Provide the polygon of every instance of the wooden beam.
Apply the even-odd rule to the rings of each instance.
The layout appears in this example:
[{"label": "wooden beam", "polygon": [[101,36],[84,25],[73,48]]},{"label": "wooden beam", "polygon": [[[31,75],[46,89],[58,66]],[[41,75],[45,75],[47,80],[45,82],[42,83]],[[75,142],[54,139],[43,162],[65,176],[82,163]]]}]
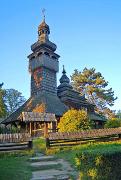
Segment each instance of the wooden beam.
[{"label": "wooden beam", "polygon": [[48,136],[48,123],[44,122],[44,137],[47,138]]},{"label": "wooden beam", "polygon": [[32,125],[30,121],[30,135],[32,135]]}]

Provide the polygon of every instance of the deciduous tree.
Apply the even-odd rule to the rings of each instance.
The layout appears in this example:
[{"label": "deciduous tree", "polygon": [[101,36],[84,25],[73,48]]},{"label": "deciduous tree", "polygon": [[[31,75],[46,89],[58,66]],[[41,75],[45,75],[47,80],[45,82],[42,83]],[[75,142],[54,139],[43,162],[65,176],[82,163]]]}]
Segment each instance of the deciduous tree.
[{"label": "deciduous tree", "polygon": [[7,111],[6,110],[6,106],[4,102],[4,90],[2,88],[3,84],[4,83],[0,84],[0,118],[2,118],[6,116]]},{"label": "deciduous tree", "polygon": [[105,125],[105,128],[114,128],[121,127],[121,119],[119,118],[113,118],[109,120],[108,119]]},{"label": "deciduous tree", "polygon": [[12,113],[20,107],[25,101],[25,99],[22,95],[22,93],[14,89],[7,89],[6,88],[4,97],[5,103],[7,107],[8,114],[11,114]]}]

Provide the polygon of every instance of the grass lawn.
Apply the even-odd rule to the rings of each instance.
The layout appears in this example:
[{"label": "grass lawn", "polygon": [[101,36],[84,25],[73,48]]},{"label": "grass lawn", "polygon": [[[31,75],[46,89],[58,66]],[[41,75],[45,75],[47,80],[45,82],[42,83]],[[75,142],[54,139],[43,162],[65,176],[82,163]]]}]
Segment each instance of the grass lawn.
[{"label": "grass lawn", "polygon": [[[55,158],[62,158],[70,162],[70,164],[84,176],[91,179],[91,177],[87,177],[87,173],[93,175],[94,177],[96,173],[100,175],[100,169],[106,169],[102,166],[106,167],[108,164],[108,168],[111,168],[110,164],[114,163],[113,170],[114,168],[116,172],[117,170],[117,174],[120,174],[119,169],[120,171],[119,166],[121,167],[121,163],[117,163],[121,161],[121,141],[109,142],[102,142],[83,144],[78,146],[68,147],[64,148],[64,147],[51,148],[46,150],[45,143],[44,139],[40,138],[33,140],[34,147],[33,145],[33,150],[29,151],[24,151],[8,153],[0,153],[0,180],[29,180],[31,177],[32,173],[32,169],[30,166],[28,159],[36,153],[38,152],[43,153],[50,155],[51,154],[55,155]],[[100,160],[100,157],[102,157],[103,163],[102,165],[95,165],[95,160]],[[107,180],[109,176],[109,172],[106,172],[106,176]],[[109,170],[107,168],[106,171],[107,171]],[[82,164],[81,166],[81,162],[83,162]],[[106,166],[105,165],[106,162]],[[116,179],[117,180],[117,176]]]},{"label": "grass lawn", "polygon": [[10,180],[8,179],[15,180],[29,180],[31,176],[31,170],[29,164],[27,162],[27,157],[16,156],[14,155],[10,156],[9,153],[7,156],[7,154],[5,155],[4,156],[0,158],[0,180]]},{"label": "grass lawn", "polygon": [[36,152],[45,153],[46,149],[45,139],[43,138],[36,138],[35,140],[34,138],[33,145],[33,149],[36,154]]},{"label": "grass lawn", "polygon": [[75,164],[74,160],[77,154],[85,152],[85,153],[98,154],[106,154],[121,153],[121,140],[116,141],[102,142],[89,143],[76,146],[68,147],[59,147],[59,146],[54,148],[50,148],[46,150],[45,141],[43,138],[39,138],[34,140],[34,151],[40,152],[44,153],[48,155],[54,155],[58,158],[63,158],[67,160],[73,165],[75,166]]},{"label": "grass lawn", "polygon": [[63,158],[67,160],[74,166],[75,166],[75,158],[77,154],[84,153],[97,154],[101,155],[104,154],[108,154],[121,153],[121,141],[116,141],[114,142],[101,142],[85,144],[71,147],[63,148],[63,147],[55,149],[49,149],[47,150],[47,154],[54,154],[55,152],[55,156],[59,158]]},{"label": "grass lawn", "polygon": [[74,167],[75,167],[79,174],[80,180],[120,180],[121,178],[121,141],[116,141],[118,142],[105,142],[81,145],[79,146],[65,148],[49,149],[47,150],[47,154],[54,154],[55,152],[55,157],[60,158],[62,158],[70,162],[70,164]]},{"label": "grass lawn", "polygon": [[32,168],[30,166],[29,161],[29,157],[34,156],[36,152],[44,152],[45,148],[45,143],[43,139],[42,138],[38,138],[33,141],[33,150],[26,150],[14,152],[6,153],[0,153],[0,180],[30,180],[32,173]]}]

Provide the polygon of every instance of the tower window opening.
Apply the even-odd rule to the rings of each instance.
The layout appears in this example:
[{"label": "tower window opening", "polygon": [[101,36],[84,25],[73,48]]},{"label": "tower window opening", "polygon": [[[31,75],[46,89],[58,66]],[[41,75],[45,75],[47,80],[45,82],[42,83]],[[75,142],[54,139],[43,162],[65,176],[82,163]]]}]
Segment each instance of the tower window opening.
[{"label": "tower window opening", "polygon": [[30,60],[34,59],[35,57],[36,56],[32,56]]},{"label": "tower window opening", "polygon": [[39,36],[42,34],[40,33],[42,32],[38,31]]},{"label": "tower window opening", "polygon": [[52,56],[53,59],[58,59],[54,56]]},{"label": "tower window opening", "polygon": [[45,55],[49,56],[49,53],[48,52],[44,52]]},{"label": "tower window opening", "polygon": [[39,51],[38,56],[42,55],[42,52],[40,52]]}]

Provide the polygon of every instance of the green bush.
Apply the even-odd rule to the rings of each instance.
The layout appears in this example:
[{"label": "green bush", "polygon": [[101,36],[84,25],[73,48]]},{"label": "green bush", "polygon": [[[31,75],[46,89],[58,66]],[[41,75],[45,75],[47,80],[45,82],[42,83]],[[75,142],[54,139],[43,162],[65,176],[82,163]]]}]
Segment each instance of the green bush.
[{"label": "green bush", "polygon": [[105,123],[105,128],[112,128],[121,127],[121,119],[110,119],[112,120],[107,120],[106,125]]},{"label": "green bush", "polygon": [[62,148],[55,154],[56,157],[65,159],[70,162],[70,163],[73,167],[77,167],[77,169],[79,172],[80,177],[79,180],[120,180],[121,178],[121,142],[119,139],[118,141],[112,142],[106,142],[82,144],[78,146]]},{"label": "green bush", "polygon": [[86,179],[97,180],[117,180],[121,179],[121,153],[107,154],[98,154],[86,152],[84,152],[76,155],[78,156],[75,159],[76,166],[77,166],[80,173],[79,174],[80,180]]},{"label": "green bush", "polygon": [[71,132],[83,130],[90,129],[92,125],[90,120],[89,119],[87,115],[87,112],[84,110],[78,110],[73,109],[69,110],[64,114],[60,120],[60,123],[58,125],[59,131],[62,132]]}]

